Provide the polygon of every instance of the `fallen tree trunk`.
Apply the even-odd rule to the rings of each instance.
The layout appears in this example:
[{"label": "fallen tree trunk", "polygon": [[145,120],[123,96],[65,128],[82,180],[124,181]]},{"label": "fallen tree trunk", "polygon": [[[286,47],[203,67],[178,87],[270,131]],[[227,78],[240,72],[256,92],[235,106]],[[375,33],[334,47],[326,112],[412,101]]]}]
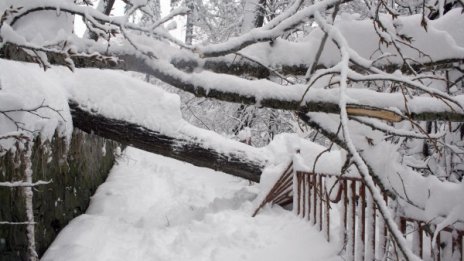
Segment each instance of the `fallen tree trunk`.
[{"label": "fallen tree trunk", "polygon": [[266,163],[266,159],[259,160],[248,158],[246,153],[242,151],[236,151],[229,153],[220,152],[206,146],[200,142],[165,135],[159,132],[151,130],[139,125],[124,121],[108,118],[100,114],[90,112],[84,109],[80,108],[76,102],[70,101],[69,104],[71,111],[74,126],[88,133],[92,133],[102,137],[116,141],[137,148],[190,163],[196,166],[208,168],[223,172],[255,182],[259,182],[262,169]]}]

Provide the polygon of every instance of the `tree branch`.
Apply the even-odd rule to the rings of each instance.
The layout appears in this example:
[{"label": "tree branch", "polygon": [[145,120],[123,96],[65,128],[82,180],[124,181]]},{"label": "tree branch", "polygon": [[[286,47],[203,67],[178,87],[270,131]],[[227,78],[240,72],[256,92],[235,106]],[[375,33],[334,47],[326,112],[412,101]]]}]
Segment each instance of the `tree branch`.
[{"label": "tree branch", "polygon": [[[261,83],[265,83],[283,93],[297,93],[301,86],[301,95],[296,95],[292,98],[284,98],[276,96],[273,92],[266,91],[270,96],[263,95],[263,89],[267,86],[257,86],[254,81],[237,78],[234,82],[249,86],[246,92],[237,91],[238,86],[229,85],[230,88],[221,89],[200,80],[205,77],[197,73],[187,73],[176,69],[173,65],[166,62],[132,54],[117,53],[118,60],[110,59],[96,59],[91,56],[71,56],[76,68],[90,68],[117,69],[138,72],[150,75],[168,84],[199,97],[213,98],[222,101],[260,106],[275,109],[310,112],[321,112],[338,114],[340,110],[338,104],[338,89],[311,89],[301,103],[301,97],[304,91],[304,86],[295,85],[291,86],[283,86],[267,81],[261,80]],[[351,89],[347,91],[352,99],[358,103],[347,103],[348,116],[358,116],[375,118],[392,122],[398,122],[408,119],[420,121],[430,121],[434,120],[460,122],[464,122],[464,112],[455,106],[451,108],[443,102],[441,108],[421,108],[416,110],[403,108],[398,104],[394,105],[385,102],[398,100],[398,93],[380,93],[370,90],[363,90],[363,94],[359,94],[359,90]],[[6,45],[0,52],[0,57],[15,60],[32,62],[25,52],[13,45]],[[439,100],[428,97],[416,97],[408,103],[427,104],[434,102],[440,104]],[[58,64],[66,64],[62,55],[55,53],[48,53],[50,63]],[[229,75],[219,74],[215,76],[223,77],[223,83],[233,79]],[[398,107],[396,111],[391,110],[390,107]]]},{"label": "tree branch", "polygon": [[251,159],[245,151],[237,150],[231,153],[221,152],[206,146],[197,140],[170,136],[151,130],[139,125],[124,121],[108,118],[100,114],[90,112],[82,108],[75,101],[70,101],[69,104],[71,111],[74,126],[86,132],[95,134],[105,138],[109,139],[144,150],[190,163],[196,166],[208,168],[223,172],[255,182],[259,182],[260,178],[261,172],[266,163],[266,159]]}]

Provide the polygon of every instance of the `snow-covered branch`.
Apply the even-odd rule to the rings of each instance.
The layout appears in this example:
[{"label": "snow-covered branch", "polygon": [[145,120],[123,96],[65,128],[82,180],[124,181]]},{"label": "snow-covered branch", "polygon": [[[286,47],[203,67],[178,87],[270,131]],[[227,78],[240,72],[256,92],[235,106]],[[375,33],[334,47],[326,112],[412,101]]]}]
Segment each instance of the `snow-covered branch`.
[{"label": "snow-covered branch", "polygon": [[196,46],[195,51],[199,53],[203,57],[212,57],[221,56],[239,51],[240,50],[255,43],[272,41],[295,27],[313,17],[314,13],[317,11],[323,11],[332,8],[341,1],[339,0],[324,0],[326,1],[319,2],[307,7],[291,15],[291,11],[296,9],[294,8],[300,5],[297,2],[289,11],[289,13],[285,12],[281,16],[276,18],[266,26],[260,28],[256,28],[238,37],[233,38],[223,43],[204,46]]},{"label": "snow-covered branch", "polygon": [[378,208],[390,232],[403,255],[406,260],[420,260],[411,250],[407,245],[406,241],[398,227],[382,195],[382,191],[376,185],[372,177],[367,164],[360,154],[352,139],[351,130],[348,125],[347,99],[348,97],[347,88],[349,69],[349,62],[351,55],[348,44],[339,31],[328,24],[317,11],[315,15],[316,20],[323,29],[337,44],[339,46],[342,58],[339,64],[340,66],[340,97],[339,101],[340,113],[340,121],[346,146],[348,151],[360,174],[365,184],[372,196],[373,201]]},{"label": "snow-covered branch", "polygon": [[33,187],[37,186],[50,184],[53,181],[49,180],[51,181],[43,181],[31,182],[20,181],[6,182],[0,182],[0,187],[8,187],[12,188],[17,187]]},{"label": "snow-covered branch", "polygon": [[[238,142],[233,142],[238,146],[233,146],[230,150],[223,148],[219,149],[214,146],[209,139],[192,136],[177,136],[173,134],[165,134],[147,128],[137,124],[112,118],[99,114],[90,112],[80,107],[80,105],[71,101],[70,104],[74,125],[81,130],[128,145],[144,150],[184,161],[200,167],[206,167],[217,170],[252,181],[259,182],[261,171],[269,160],[265,155],[259,153],[257,149]],[[223,138],[223,143],[228,139]]]},{"label": "snow-covered branch", "polygon": [[[212,98],[229,102],[257,105],[268,108],[290,110],[301,110],[313,112],[339,113],[337,88],[325,89],[320,87],[331,84],[330,79],[326,78],[319,80],[316,88],[311,88],[302,100],[303,95],[307,86],[299,85],[283,86],[267,80],[248,80],[225,74],[218,74],[206,71],[200,72],[187,73],[176,68],[171,64],[162,60],[151,60],[145,57],[132,54],[118,54],[119,62],[110,66],[106,60],[95,59],[91,57],[76,57],[74,63],[78,67],[89,67],[122,69],[149,74],[171,85],[200,97]],[[402,93],[382,93],[370,90],[352,89],[347,91],[351,99],[348,103],[348,113],[353,116],[366,116],[396,122],[408,119],[428,121],[434,120],[455,121],[464,121],[464,114],[458,106],[445,103],[432,97],[416,96],[408,101],[408,110],[406,110],[405,105],[402,101],[403,97]],[[391,76],[385,78],[377,77],[360,77],[353,80],[388,80],[403,81]],[[452,99],[462,106],[464,98],[459,96]],[[59,61],[60,57],[52,56],[54,61]],[[411,83],[416,87],[416,83]]]}]

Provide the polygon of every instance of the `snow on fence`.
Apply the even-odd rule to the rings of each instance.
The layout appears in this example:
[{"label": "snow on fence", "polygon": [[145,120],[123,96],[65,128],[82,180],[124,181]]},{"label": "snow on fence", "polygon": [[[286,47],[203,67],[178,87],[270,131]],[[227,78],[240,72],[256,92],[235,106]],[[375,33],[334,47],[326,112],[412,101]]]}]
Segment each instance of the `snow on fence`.
[{"label": "snow on fence", "polygon": [[[344,250],[345,260],[385,260],[386,255],[391,260],[401,260],[401,255],[397,247],[390,238],[387,228],[361,178],[299,171],[295,171],[291,162],[253,214],[254,217],[264,205],[269,203],[283,205],[293,203],[293,211],[302,218],[307,220],[322,232],[327,241],[331,241],[333,236],[339,233]],[[451,226],[446,227],[437,234],[436,242],[432,242],[436,224],[425,220],[420,220],[410,217],[398,215],[396,219],[401,230],[407,239],[414,253],[425,260],[441,261],[446,260],[464,260],[463,249],[464,230]],[[396,202],[384,193],[384,199],[391,208],[395,208]],[[337,229],[330,226],[337,222],[338,217],[340,225]]]}]

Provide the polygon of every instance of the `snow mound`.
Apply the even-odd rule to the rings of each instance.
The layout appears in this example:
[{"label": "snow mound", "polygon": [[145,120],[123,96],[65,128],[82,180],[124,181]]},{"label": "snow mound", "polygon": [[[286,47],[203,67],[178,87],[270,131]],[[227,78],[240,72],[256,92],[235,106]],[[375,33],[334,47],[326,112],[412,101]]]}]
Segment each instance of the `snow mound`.
[{"label": "snow mound", "polygon": [[[127,72],[92,69],[79,69],[73,72],[64,67],[53,66],[45,72],[37,64],[23,63],[0,59],[0,111],[13,111],[6,114],[0,114],[0,136],[18,131],[17,125],[28,132],[41,135],[43,140],[50,140],[57,129],[59,135],[70,139],[73,130],[71,114],[69,109],[68,100],[75,101],[81,106],[95,113],[99,113],[111,118],[133,122],[145,127],[165,133],[174,133],[185,124],[180,111],[180,100],[178,95],[167,93],[160,88],[132,77]],[[12,146],[4,141],[1,145],[5,148]],[[42,106],[38,110],[30,112],[23,110],[30,110]]]},{"label": "snow mound", "polygon": [[[61,81],[56,81],[57,75],[54,77],[43,77],[44,71],[36,64],[27,64],[0,59],[0,111],[4,112],[11,111],[11,112],[0,114],[0,136],[19,131],[23,131],[29,134],[40,134],[43,140],[51,139],[56,131],[62,136],[70,138],[72,131],[72,121],[68,106],[66,93],[62,87]],[[0,140],[0,147],[7,148],[12,145],[12,140]]]},{"label": "snow mound", "polygon": [[42,259],[43,261],[76,260],[88,261],[147,260],[199,260],[203,261],[216,260],[265,260],[270,261],[293,260],[341,260],[336,254],[336,248],[325,241],[323,235],[307,223],[292,214],[279,208],[268,208],[255,218],[251,217],[250,212],[252,208],[251,200],[256,196],[256,189],[246,181],[207,169],[195,167],[189,164],[137,150],[129,147],[116,167],[112,171],[106,183],[99,187],[86,214],[80,216],[72,221],[59,235]]}]

